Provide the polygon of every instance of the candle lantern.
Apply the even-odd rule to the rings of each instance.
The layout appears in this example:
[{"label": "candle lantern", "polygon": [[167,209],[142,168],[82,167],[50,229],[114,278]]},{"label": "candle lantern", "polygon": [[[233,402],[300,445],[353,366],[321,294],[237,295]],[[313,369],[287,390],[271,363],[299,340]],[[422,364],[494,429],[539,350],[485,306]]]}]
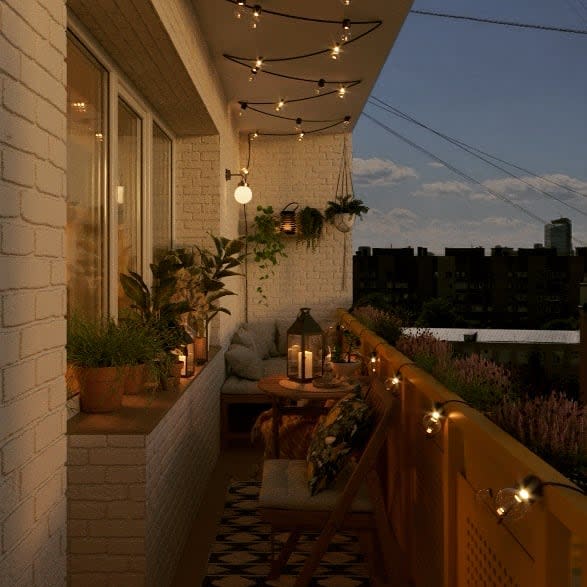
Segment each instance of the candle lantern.
[{"label": "candle lantern", "polygon": [[289,379],[302,383],[311,382],[314,378],[322,376],[323,370],[323,358],[324,334],[318,323],[311,317],[309,308],[301,308],[297,318],[287,332],[287,375]]}]

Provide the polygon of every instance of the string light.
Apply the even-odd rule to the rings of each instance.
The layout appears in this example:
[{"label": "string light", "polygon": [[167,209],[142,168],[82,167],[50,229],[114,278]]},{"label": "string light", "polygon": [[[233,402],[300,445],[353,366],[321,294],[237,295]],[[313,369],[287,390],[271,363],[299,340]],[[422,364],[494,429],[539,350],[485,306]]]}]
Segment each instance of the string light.
[{"label": "string light", "polygon": [[468,405],[464,400],[449,400],[444,402],[439,402],[435,404],[433,410],[425,414],[422,420],[422,424],[427,436],[433,436],[439,433],[442,428],[443,408],[446,405],[450,403],[458,403]]},{"label": "string light", "polygon": [[341,0],[341,3],[345,6],[350,6],[351,2],[351,0]]},{"label": "string light", "polygon": [[259,69],[262,67],[263,63],[263,59],[260,57],[256,59],[255,63],[255,67]]},{"label": "string light", "polygon": [[250,28],[255,30],[258,26],[260,22],[260,18],[261,12],[262,10],[260,5],[254,5],[252,12],[250,24]]},{"label": "string light", "polygon": [[252,67],[250,71],[250,74],[248,80],[250,82],[254,81],[255,77],[257,74],[259,70],[257,67]]},{"label": "string light", "polygon": [[[535,475],[528,475],[523,480],[519,487],[507,487],[499,490],[495,496],[494,501],[495,512],[498,518],[498,523],[502,523],[505,519],[513,521],[518,520],[524,516],[530,508],[533,503],[543,496],[545,487],[552,486],[565,488],[585,495],[584,491],[576,486],[555,482],[544,482]],[[481,490],[482,493],[487,493],[491,496],[491,490]]]},{"label": "string light", "polygon": [[295,130],[296,132],[300,132],[301,131],[302,119],[298,117],[299,118],[296,118]]},{"label": "string light", "polygon": [[351,116],[350,115],[346,115],[348,116],[345,116],[343,123],[346,127],[347,126],[349,125],[351,120]]},{"label": "string light", "polygon": [[[394,374],[390,376],[385,379],[384,383],[386,390],[390,391],[396,389],[399,385],[402,379],[401,373],[401,369],[405,366],[415,364],[411,361],[403,363],[399,366]],[[350,122],[350,116],[349,119]]]},{"label": "string light", "polygon": [[315,95],[320,95],[321,91],[323,91],[326,81],[322,78],[318,80],[317,86],[314,91],[315,93]]},{"label": "string light", "polygon": [[331,49],[330,56],[333,60],[337,60],[340,55],[342,50],[340,44],[336,43]]},{"label": "string light", "polygon": [[285,104],[285,103],[284,99],[280,99],[276,105],[275,107],[275,111],[279,112],[280,111],[284,108]]},{"label": "string light", "polygon": [[245,10],[245,1],[243,0],[238,0],[236,3],[236,8],[235,6],[234,14],[235,18],[240,19],[241,19],[244,14]]},{"label": "string light", "polygon": [[249,138],[250,138],[251,141],[257,138],[258,138],[259,134],[256,130],[255,132],[251,133]]},{"label": "string light", "polygon": [[342,99],[344,98],[347,92],[346,88],[345,87],[341,85],[338,90],[338,97]]},{"label": "string light", "polygon": [[342,30],[339,37],[341,43],[343,44],[349,42],[351,38],[351,23],[350,19],[344,19],[342,22]]},{"label": "string light", "polygon": [[238,114],[241,118],[243,116],[248,106],[249,105],[245,102],[240,102],[240,108]]}]

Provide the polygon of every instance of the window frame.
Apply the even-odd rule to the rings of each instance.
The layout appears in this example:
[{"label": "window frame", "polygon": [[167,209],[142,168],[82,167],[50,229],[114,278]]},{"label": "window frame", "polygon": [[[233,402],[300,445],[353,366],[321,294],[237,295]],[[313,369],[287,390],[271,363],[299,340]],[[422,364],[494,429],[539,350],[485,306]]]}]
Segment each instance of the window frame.
[{"label": "window frame", "polygon": [[118,313],[118,223],[116,202],[118,181],[118,99],[123,100],[141,119],[141,148],[139,168],[141,179],[141,194],[137,203],[140,209],[140,226],[139,269],[146,283],[151,286],[151,273],[149,269],[152,258],[152,235],[151,231],[152,209],[151,203],[153,180],[153,168],[151,164],[153,149],[153,124],[157,125],[171,141],[170,183],[170,247],[175,246],[176,155],[177,149],[176,145],[177,137],[142,96],[132,83],[108,55],[107,51],[96,41],[75,16],[68,12],[67,23],[67,31],[106,72],[106,96],[108,139],[107,152],[104,163],[104,192],[102,196],[106,226],[104,233],[108,241],[102,245],[107,259],[103,266],[105,286],[105,305],[102,309],[102,314],[116,317]]}]

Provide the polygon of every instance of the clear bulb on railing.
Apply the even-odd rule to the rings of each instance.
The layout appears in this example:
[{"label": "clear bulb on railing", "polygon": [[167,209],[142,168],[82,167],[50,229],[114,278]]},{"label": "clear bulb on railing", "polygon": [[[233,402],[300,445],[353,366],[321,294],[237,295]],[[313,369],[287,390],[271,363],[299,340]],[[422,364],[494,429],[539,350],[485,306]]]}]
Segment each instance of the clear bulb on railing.
[{"label": "clear bulb on railing", "polygon": [[513,488],[503,488],[496,493],[495,500],[495,511],[500,519],[506,519],[514,521],[520,519],[525,515],[532,504],[533,500],[528,490],[523,488],[519,489]]},{"label": "clear bulb on railing", "polygon": [[441,431],[442,427],[441,414],[436,408],[431,412],[425,414],[422,420],[422,425],[425,431],[428,436],[432,436],[437,434]]}]

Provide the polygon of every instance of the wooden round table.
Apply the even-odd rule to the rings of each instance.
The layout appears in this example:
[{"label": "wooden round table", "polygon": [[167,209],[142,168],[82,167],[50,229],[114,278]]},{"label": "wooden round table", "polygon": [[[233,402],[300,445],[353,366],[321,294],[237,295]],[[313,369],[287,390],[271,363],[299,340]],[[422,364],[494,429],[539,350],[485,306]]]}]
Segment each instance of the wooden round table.
[{"label": "wooden round table", "polygon": [[[325,388],[318,388],[310,384],[302,384],[300,389],[291,389],[279,384],[283,380],[287,380],[286,375],[272,375],[261,379],[258,383],[258,388],[270,397],[272,404],[272,450],[274,458],[279,458],[279,431],[282,414],[291,414],[304,415],[324,413],[325,409],[320,405],[316,405],[317,401],[322,404],[327,400],[342,398],[352,391],[353,386],[348,384],[343,387]],[[296,400],[308,400],[302,405],[287,405],[298,401]]]}]

